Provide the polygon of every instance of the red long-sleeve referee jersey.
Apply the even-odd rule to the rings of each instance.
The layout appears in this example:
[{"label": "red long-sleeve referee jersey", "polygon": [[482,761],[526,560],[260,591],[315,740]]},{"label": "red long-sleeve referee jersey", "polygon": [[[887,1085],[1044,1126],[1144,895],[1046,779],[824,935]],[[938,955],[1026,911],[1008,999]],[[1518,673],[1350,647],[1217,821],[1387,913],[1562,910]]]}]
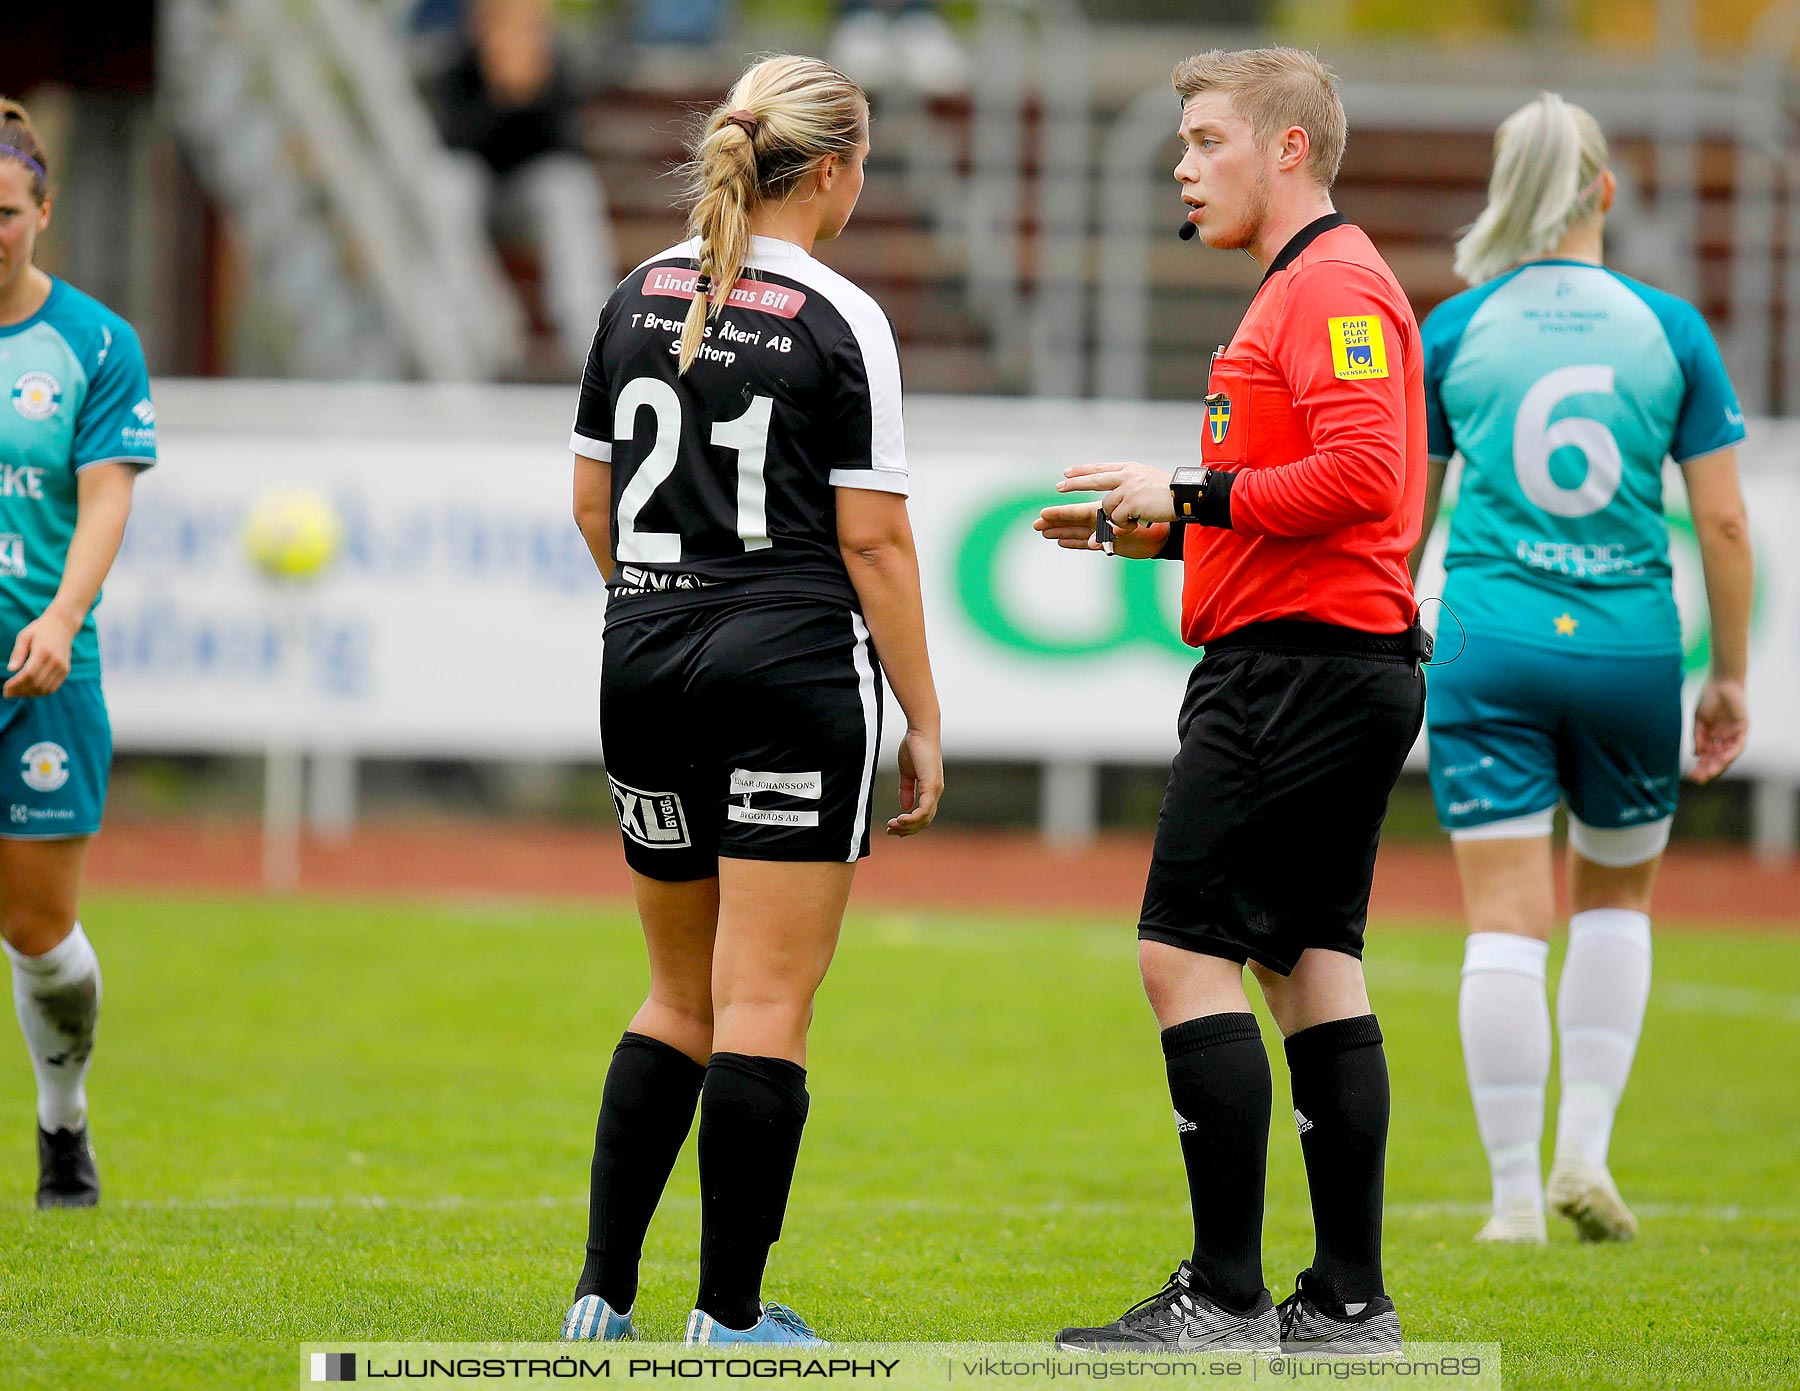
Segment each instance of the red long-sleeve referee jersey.
[{"label": "red long-sleeve referee jersey", "polygon": [[1197,647],[1257,621],[1298,618],[1384,635],[1406,630],[1417,612],[1406,560],[1422,527],[1427,445],[1422,353],[1418,325],[1399,284],[1364,232],[1335,213],[1302,228],[1274,260],[1231,343],[1213,358],[1201,459],[1212,468],[1232,473],[1228,496],[1230,527],[1188,524],[1184,538],[1183,637]]}]

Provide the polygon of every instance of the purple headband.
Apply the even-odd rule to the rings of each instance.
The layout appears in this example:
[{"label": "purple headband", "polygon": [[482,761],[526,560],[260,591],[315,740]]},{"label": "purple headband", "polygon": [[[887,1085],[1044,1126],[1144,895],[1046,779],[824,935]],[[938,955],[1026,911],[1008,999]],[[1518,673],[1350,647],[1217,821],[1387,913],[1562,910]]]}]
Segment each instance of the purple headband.
[{"label": "purple headband", "polygon": [[47,184],[48,180],[47,172],[37,160],[18,147],[0,141],[0,157],[8,156],[18,159],[34,172],[39,181]]}]

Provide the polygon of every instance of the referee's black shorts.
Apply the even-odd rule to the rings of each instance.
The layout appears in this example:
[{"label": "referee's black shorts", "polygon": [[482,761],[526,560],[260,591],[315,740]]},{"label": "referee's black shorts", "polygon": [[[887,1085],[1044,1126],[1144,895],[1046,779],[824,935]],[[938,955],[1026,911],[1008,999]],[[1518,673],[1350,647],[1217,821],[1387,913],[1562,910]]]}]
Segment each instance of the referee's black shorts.
[{"label": "referee's black shorts", "polygon": [[1139,926],[1139,938],[1289,973],[1309,947],[1361,956],[1377,844],[1390,793],[1422,725],[1426,684],[1406,634],[1376,635],[1300,620],[1277,620],[1248,626],[1208,645],[1190,680],[1180,716],[1180,743],[1162,806]]}]

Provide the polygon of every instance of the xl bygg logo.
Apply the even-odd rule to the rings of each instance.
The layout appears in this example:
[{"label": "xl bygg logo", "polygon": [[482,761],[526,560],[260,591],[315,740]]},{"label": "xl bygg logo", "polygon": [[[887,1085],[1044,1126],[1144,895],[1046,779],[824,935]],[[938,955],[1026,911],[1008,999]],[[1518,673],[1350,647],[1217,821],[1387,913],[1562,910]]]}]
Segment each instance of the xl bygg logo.
[{"label": "xl bygg logo", "polygon": [[609,783],[622,832],[630,839],[647,849],[677,849],[690,847],[691,842],[680,797],[672,793],[646,792],[626,785],[613,778]]}]

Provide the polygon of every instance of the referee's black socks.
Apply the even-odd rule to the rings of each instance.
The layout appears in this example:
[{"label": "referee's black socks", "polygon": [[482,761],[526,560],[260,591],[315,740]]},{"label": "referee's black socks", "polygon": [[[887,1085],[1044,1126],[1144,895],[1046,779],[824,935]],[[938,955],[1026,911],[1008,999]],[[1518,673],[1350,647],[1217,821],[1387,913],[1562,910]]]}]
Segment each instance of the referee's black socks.
[{"label": "referee's black socks", "polygon": [[784,1059],[715,1051],[706,1069],[700,1108],[699,1146],[702,1222],[698,1308],[726,1328],[750,1328],[761,1316],[761,1283],[771,1245],[779,1238],[809,1105],[805,1068]]},{"label": "referee's black socks", "polygon": [[590,1220],[586,1259],[574,1298],[598,1293],[615,1311],[626,1312],[634,1306],[644,1236],[691,1124],[706,1068],[663,1041],[627,1031],[616,1046],[604,1086],[591,1173]]},{"label": "referee's black socks", "polygon": [[1390,1110],[1389,1082],[1381,1032],[1373,1014],[1320,1023],[1285,1039],[1293,1098],[1310,1190],[1316,1237],[1310,1286],[1340,1305],[1362,1302],[1382,1294],[1381,1247],[1385,1152]]},{"label": "referee's black socks", "polygon": [[1271,1103],[1271,1076],[1266,1052],[1254,1014],[1242,1012],[1204,1016],[1161,1031],[1171,1097],[1188,1181],[1194,1221],[1194,1254],[1190,1265],[1196,1284],[1220,1305],[1234,1312],[1249,1309],[1263,1292],[1261,1241]]}]

